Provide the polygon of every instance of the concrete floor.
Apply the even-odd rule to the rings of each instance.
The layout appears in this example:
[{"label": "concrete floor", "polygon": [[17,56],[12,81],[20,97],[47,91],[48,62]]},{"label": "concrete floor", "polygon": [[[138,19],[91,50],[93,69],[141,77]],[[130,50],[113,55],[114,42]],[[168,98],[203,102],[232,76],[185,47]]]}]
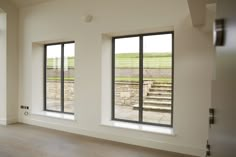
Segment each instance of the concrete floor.
[{"label": "concrete floor", "polygon": [[189,156],[156,150],[124,144],[92,138],[73,134],[52,130],[38,127],[21,124],[14,124],[16,125],[4,126],[0,126],[0,157],[189,157]]}]

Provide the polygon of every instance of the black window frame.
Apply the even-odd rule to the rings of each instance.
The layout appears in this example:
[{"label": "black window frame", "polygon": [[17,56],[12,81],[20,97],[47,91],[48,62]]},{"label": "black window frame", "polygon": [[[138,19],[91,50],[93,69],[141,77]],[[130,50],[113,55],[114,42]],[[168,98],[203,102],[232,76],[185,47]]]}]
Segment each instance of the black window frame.
[{"label": "black window frame", "polygon": [[[141,34],[130,35],[118,36],[113,36],[112,39],[112,101],[112,105],[111,110],[112,108],[111,120],[124,122],[128,122],[133,123],[150,125],[157,126],[168,127],[173,128],[173,124],[174,118],[173,120],[174,106],[174,60],[174,31],[166,31],[164,32],[147,33]],[[171,85],[172,83],[171,96],[171,124],[162,124],[158,123],[144,122],[143,119],[143,73],[143,37],[146,36],[159,35],[163,35],[166,34],[171,34],[172,36],[172,75],[171,79],[172,79]],[[123,119],[115,118],[115,39],[129,38],[130,37],[139,37],[139,108],[138,115],[139,113],[138,121],[128,120]]]},{"label": "black window frame", "polygon": [[[43,93],[44,97],[44,103],[43,110],[45,111],[58,113],[69,114],[73,115],[76,113],[66,112],[64,110],[64,45],[66,44],[70,44],[74,43],[75,45],[75,41],[69,41],[67,42],[61,42],[46,44],[44,46],[44,77],[44,89]],[[61,45],[61,111],[49,110],[47,108],[47,46],[52,46],[55,45]]]}]

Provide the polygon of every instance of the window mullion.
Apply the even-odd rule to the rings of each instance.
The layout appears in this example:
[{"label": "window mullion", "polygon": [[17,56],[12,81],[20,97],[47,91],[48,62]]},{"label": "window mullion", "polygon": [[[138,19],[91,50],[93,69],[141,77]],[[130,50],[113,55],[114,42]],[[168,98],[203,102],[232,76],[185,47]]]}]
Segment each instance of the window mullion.
[{"label": "window mullion", "polygon": [[112,38],[112,118],[110,119],[114,120],[115,118],[115,38]]},{"label": "window mullion", "polygon": [[47,47],[48,46],[44,45],[44,110],[47,110]]},{"label": "window mullion", "polygon": [[139,55],[140,53],[139,58],[139,122],[143,122],[143,36],[140,36],[139,41]]},{"label": "window mullion", "polygon": [[61,112],[65,113],[64,112],[64,44],[61,44]]}]

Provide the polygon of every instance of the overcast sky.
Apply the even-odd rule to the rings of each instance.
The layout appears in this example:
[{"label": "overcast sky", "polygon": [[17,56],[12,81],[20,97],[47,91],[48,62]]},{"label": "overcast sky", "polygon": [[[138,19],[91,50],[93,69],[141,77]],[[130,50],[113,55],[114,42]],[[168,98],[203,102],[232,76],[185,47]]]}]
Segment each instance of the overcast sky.
[{"label": "overcast sky", "polygon": [[[162,53],[167,52],[171,53],[172,51],[172,34],[165,34],[161,35],[158,35],[144,36],[143,41],[143,46],[144,52],[155,52]],[[124,38],[116,39],[115,42],[116,42],[115,53],[135,53],[139,52],[139,37],[131,37],[129,38]]]},{"label": "overcast sky", "polygon": [[[51,46],[47,46],[47,58],[61,58],[61,45],[49,45]],[[65,44],[64,47],[64,56],[66,57],[70,57],[75,55],[75,44],[73,43],[69,43],[71,44]]]}]

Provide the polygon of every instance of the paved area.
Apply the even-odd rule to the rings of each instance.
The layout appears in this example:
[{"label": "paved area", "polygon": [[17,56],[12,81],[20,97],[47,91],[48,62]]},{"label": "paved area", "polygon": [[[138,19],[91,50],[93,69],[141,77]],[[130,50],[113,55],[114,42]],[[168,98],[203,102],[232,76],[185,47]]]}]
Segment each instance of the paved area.
[{"label": "paved area", "polygon": [[[144,111],[143,114],[143,118],[144,122],[158,123],[161,124],[171,124],[171,115],[170,113],[166,113],[154,111]],[[128,106],[124,106],[116,105],[115,108],[115,112],[116,118],[122,119],[135,120],[137,121],[138,119],[138,110],[134,110],[133,107]]]},{"label": "paved area", "polygon": [[[144,111],[143,114],[143,118],[144,122],[156,123],[163,124],[171,124],[171,115],[170,113],[166,113],[154,111]],[[121,119],[135,120],[136,122],[138,119],[138,110],[134,110],[133,107],[129,106],[124,106],[116,105],[115,108],[115,112],[116,118]],[[60,104],[60,101],[50,100],[48,98],[48,102],[47,109],[49,110],[53,110],[60,111],[61,107],[59,104]],[[73,113],[74,111],[74,105],[72,101],[65,101],[65,112]]]},{"label": "paved area", "polygon": [[[60,100],[51,99],[47,99],[47,109],[50,110],[57,111],[61,111],[61,105]],[[70,113],[74,113],[74,105],[73,101],[65,101],[64,106],[64,111]]]}]

